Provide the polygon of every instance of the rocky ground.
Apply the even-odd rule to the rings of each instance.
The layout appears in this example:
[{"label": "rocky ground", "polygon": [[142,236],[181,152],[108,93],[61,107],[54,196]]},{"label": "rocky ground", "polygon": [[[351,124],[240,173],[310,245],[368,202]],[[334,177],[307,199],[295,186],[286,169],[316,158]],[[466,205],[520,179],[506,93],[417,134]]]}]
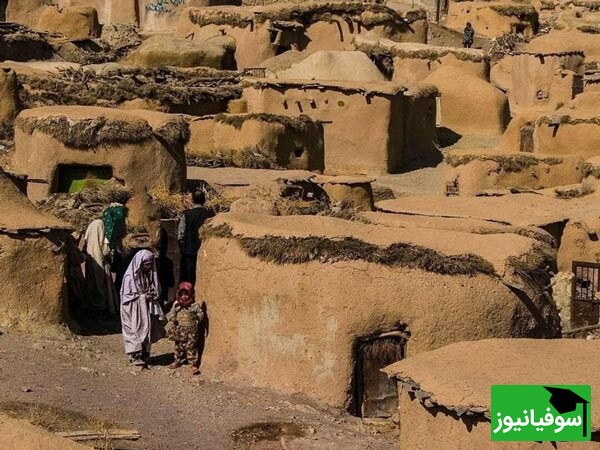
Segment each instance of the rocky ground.
[{"label": "rocky ground", "polygon": [[15,332],[4,332],[0,337],[0,411],[15,414],[15,405],[33,407],[48,405],[59,409],[56,417],[40,418],[29,413],[20,413],[27,420],[41,422],[54,431],[64,429],[59,422],[63,411],[84,414],[93,422],[113,424],[119,428],[139,430],[143,438],[136,442],[119,441],[100,448],[125,449],[331,449],[396,449],[397,438],[392,428],[367,424],[341,411],[329,409],[301,397],[279,395],[269,391],[211,382],[209,373],[193,378],[187,366],[174,372],[166,367],[172,358],[170,342],[162,341],[153,348],[154,364],[150,370],[134,369],[128,365],[123,353],[120,335],[35,337]]}]

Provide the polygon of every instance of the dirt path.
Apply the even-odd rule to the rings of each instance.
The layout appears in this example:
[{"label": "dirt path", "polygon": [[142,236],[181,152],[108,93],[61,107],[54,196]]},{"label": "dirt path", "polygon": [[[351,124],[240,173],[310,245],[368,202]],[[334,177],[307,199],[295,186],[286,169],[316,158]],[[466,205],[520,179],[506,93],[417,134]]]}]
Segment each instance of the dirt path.
[{"label": "dirt path", "polygon": [[[121,445],[117,448],[136,449],[223,449],[240,448],[263,449],[395,449],[397,440],[392,432],[380,432],[341,411],[327,409],[302,398],[278,395],[266,390],[243,388],[205,380],[204,376],[192,378],[186,367],[175,372],[164,367],[171,359],[171,344],[164,340],[153,348],[153,354],[158,356],[151,371],[140,371],[129,366],[123,356],[120,335],[62,338],[37,338],[12,332],[0,335],[0,411],[4,402],[14,401],[45,404],[113,422],[122,427],[138,429],[142,435],[141,441]],[[251,442],[259,439],[256,432],[236,432],[245,439],[235,441],[231,435],[235,431],[258,422],[286,422],[294,425],[268,427],[260,426],[257,434],[273,435],[271,441]],[[284,428],[283,435],[277,431]]]}]

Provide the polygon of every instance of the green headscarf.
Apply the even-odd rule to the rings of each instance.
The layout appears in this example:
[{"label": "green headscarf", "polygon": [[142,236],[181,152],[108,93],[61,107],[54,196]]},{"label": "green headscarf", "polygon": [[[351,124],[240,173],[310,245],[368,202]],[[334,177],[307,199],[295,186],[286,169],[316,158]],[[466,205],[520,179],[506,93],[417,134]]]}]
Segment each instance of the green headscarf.
[{"label": "green headscarf", "polygon": [[102,216],[102,220],[104,224],[105,231],[105,235],[111,249],[115,249],[125,233],[125,222],[126,210],[125,206],[119,203],[113,203],[105,209]]}]

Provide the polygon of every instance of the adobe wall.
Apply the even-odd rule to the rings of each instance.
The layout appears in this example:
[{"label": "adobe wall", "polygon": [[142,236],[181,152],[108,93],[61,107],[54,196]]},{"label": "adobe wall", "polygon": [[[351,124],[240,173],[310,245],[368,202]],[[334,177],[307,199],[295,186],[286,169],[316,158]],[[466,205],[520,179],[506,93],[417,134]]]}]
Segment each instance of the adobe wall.
[{"label": "adobe wall", "polygon": [[[529,189],[537,189],[574,184],[581,182],[583,175],[582,171],[583,159],[576,156],[569,156],[557,158],[540,156],[539,158],[533,157],[526,153],[495,153],[479,154],[475,150],[471,155],[467,152],[446,155],[446,163],[442,167],[442,190],[446,190],[446,183],[451,183],[458,179],[460,195],[472,196],[486,190],[493,190],[514,188]],[[457,163],[464,157],[464,163]]]},{"label": "adobe wall", "polygon": [[[334,406],[342,407],[348,398],[353,368],[352,351],[357,338],[394,329],[402,321],[412,333],[407,348],[408,356],[459,341],[495,337],[528,336],[536,322],[525,305],[497,276],[479,275],[449,275],[399,267],[392,267],[364,261],[312,262],[297,264],[267,262],[246,252],[236,238],[205,235],[198,263],[198,297],[207,302],[210,321],[210,334],[203,360],[204,373],[211,377],[245,385],[265,387],[289,393],[300,392]],[[261,228],[249,225],[242,237],[269,241],[273,237],[263,236]],[[290,237],[302,234],[289,234],[278,218],[268,218],[273,221],[271,234]],[[330,220],[331,232],[340,240],[347,222]],[[513,242],[527,238],[506,234],[502,239]],[[319,232],[308,226],[306,232],[318,237]],[[381,227],[389,236],[397,229]],[[379,233],[369,227],[375,240]],[[482,239],[475,235],[465,234],[470,239]],[[410,230],[413,236],[420,231]],[[302,220],[295,217],[285,220]]]},{"label": "adobe wall", "polygon": [[141,30],[146,31],[176,31],[180,16],[185,16],[185,9],[189,7],[200,7],[230,5],[241,5],[241,0],[133,0],[137,3],[136,8],[139,13],[139,25]]},{"label": "adobe wall", "polygon": [[536,120],[534,132],[534,148],[536,153],[541,153],[549,155],[577,155],[585,159],[600,155],[600,123],[595,123],[594,119],[587,120],[585,119],[578,123],[576,118],[571,124],[567,122],[555,125],[549,124],[543,118]]},{"label": "adobe wall", "polygon": [[13,22],[22,24],[32,28],[36,26],[43,8],[51,3],[49,0],[9,0],[5,13],[7,22]]},{"label": "adobe wall", "polygon": [[[268,86],[264,87],[253,85],[244,90],[243,98],[248,101],[248,112],[278,114],[292,116],[304,113],[314,120],[323,121],[324,132],[325,173],[334,175],[339,174],[365,174],[370,175],[396,173],[402,169],[404,146],[397,143],[405,141],[404,117],[405,111],[404,98],[401,92],[394,95],[366,95],[360,92],[346,92],[342,89],[329,88],[321,89],[314,87],[305,88],[288,85],[280,88]],[[368,118],[369,129],[365,129],[365,118]]]},{"label": "adobe wall", "polygon": [[175,31],[179,17],[186,7],[201,7],[225,5],[241,5],[241,0],[51,0],[10,0],[6,10],[7,21],[19,23],[32,27],[36,26],[43,8],[48,5],[55,5],[62,9],[68,7],[92,7],[97,11],[99,22],[103,24],[111,24],[126,23],[138,25],[142,31]]},{"label": "adobe wall", "polygon": [[42,120],[53,117],[68,117],[71,121],[71,126],[76,126],[78,121],[92,120],[104,117],[148,126],[150,130],[158,131],[162,126],[169,124],[173,116],[166,114],[148,111],[124,112],[105,108],[85,107],[49,107],[26,110],[17,117],[15,128],[15,150],[10,167],[15,171],[28,175],[28,196],[34,201],[44,198],[53,192],[59,164],[109,166],[113,167],[113,177],[124,180],[125,187],[133,192],[128,205],[131,223],[143,224],[148,220],[146,208],[148,205],[147,190],[160,190],[165,189],[171,192],[181,192],[185,186],[186,170],[183,143],[165,142],[165,138],[154,133],[142,137],[136,142],[126,141],[108,142],[89,149],[83,149],[70,146],[34,126],[32,130],[28,129],[28,121]]},{"label": "adobe wall", "polygon": [[418,20],[405,27],[399,27],[398,25],[390,23],[371,27],[367,27],[354,23],[350,24],[342,18],[335,16],[331,24],[323,21],[310,25],[306,30],[306,35],[309,41],[306,50],[312,52],[322,50],[353,50],[352,41],[354,37],[363,36],[375,39],[380,38],[386,38],[396,42],[406,42],[427,43],[427,22],[424,20]]},{"label": "adobe wall", "polygon": [[109,24],[126,23],[138,25],[138,17],[136,5],[136,0],[62,0],[62,7],[66,6],[93,7],[98,12],[98,19],[101,24]]},{"label": "adobe wall", "polygon": [[372,186],[371,184],[373,180],[366,180],[362,181],[349,179],[344,179],[347,177],[322,177],[315,180],[319,184],[333,203],[339,205],[345,205],[360,211],[375,211]]},{"label": "adobe wall", "polygon": [[574,75],[583,76],[584,62],[583,56],[578,54],[568,55],[538,55],[522,54],[512,57],[512,83],[510,93],[511,108],[520,110],[530,107],[546,107],[551,110],[556,109],[560,103],[569,103],[574,97]]},{"label": "adobe wall", "polygon": [[101,28],[98,19],[97,11],[93,8],[89,7],[67,7],[63,9],[59,9],[55,7],[46,7],[42,11],[35,28],[42,31],[61,34],[69,40],[75,41],[98,38],[101,32]]},{"label": "adobe wall", "polygon": [[63,322],[66,297],[66,293],[64,289],[65,263],[65,255],[60,251],[55,251],[60,245],[61,233],[53,232],[48,235],[29,236],[0,234],[0,278],[4,280],[0,302],[0,325],[12,328],[27,330],[33,330],[52,325],[57,325]]},{"label": "adobe wall", "polygon": [[523,34],[530,37],[534,35],[537,30],[537,13],[535,13],[535,20],[531,17],[525,16],[524,20],[514,15],[502,14],[493,9],[496,8],[509,8],[512,6],[523,8],[532,13],[536,11],[531,6],[517,3],[500,3],[461,1],[460,2],[450,1],[448,10],[446,26],[462,32],[467,22],[471,23],[477,35],[493,38],[501,36],[506,33],[516,32],[515,26],[523,27]]},{"label": "adobe wall", "polygon": [[[219,120],[218,116],[214,119],[202,119],[191,122],[190,127],[191,136],[186,148],[186,155],[200,159],[209,159],[219,154],[233,154],[234,161],[238,161],[237,166],[244,166],[240,161],[244,152],[256,150],[272,159],[275,165],[282,168],[292,169],[324,171],[323,128],[314,122],[300,122],[300,118],[294,120],[305,125],[303,129],[297,129],[284,125],[284,121],[280,122],[249,118],[241,120],[242,124],[237,126]],[[225,118],[235,120],[236,116],[226,115]],[[244,114],[237,117],[245,117]]]},{"label": "adobe wall", "polygon": [[557,259],[559,272],[572,272],[572,261],[592,262],[593,263],[600,262],[600,241],[594,241],[587,232],[590,231],[600,233],[600,219],[592,217],[585,220],[570,221],[566,226],[563,233]]},{"label": "adobe wall", "polygon": [[398,381],[400,424],[400,448],[414,450],[428,450],[433,448],[441,450],[471,450],[492,449],[515,450],[577,450],[596,449],[600,448],[600,444],[589,442],[578,443],[550,442],[491,442],[491,436],[490,422],[479,415],[473,417],[465,416],[461,419],[444,407],[434,406],[429,410],[419,400],[409,393],[402,383]]},{"label": "adobe wall", "polygon": [[462,136],[467,135],[502,135],[510,119],[510,110],[508,100],[504,93],[486,81],[464,72],[457,67],[446,66],[430,75],[425,82],[436,86],[441,95],[440,101],[441,107],[440,115],[441,125]]}]

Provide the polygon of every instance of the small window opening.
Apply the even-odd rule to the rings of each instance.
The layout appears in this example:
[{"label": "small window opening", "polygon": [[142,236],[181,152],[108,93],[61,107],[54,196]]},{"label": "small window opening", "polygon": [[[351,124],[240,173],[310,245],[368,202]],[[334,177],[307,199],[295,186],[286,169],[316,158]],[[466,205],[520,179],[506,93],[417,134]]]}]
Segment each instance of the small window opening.
[{"label": "small window opening", "polygon": [[296,147],[295,151],[294,149],[294,154],[296,158],[300,158],[304,155],[305,149],[301,147]]},{"label": "small window opening", "polygon": [[454,181],[446,183],[446,191],[445,193],[446,197],[455,196],[459,196],[459,184],[458,179],[455,179]]},{"label": "small window opening", "polygon": [[113,176],[113,168],[109,166],[73,165],[68,165],[60,164],[57,168],[55,178],[55,192],[64,193],[76,193],[85,188],[98,186],[110,180]]}]

